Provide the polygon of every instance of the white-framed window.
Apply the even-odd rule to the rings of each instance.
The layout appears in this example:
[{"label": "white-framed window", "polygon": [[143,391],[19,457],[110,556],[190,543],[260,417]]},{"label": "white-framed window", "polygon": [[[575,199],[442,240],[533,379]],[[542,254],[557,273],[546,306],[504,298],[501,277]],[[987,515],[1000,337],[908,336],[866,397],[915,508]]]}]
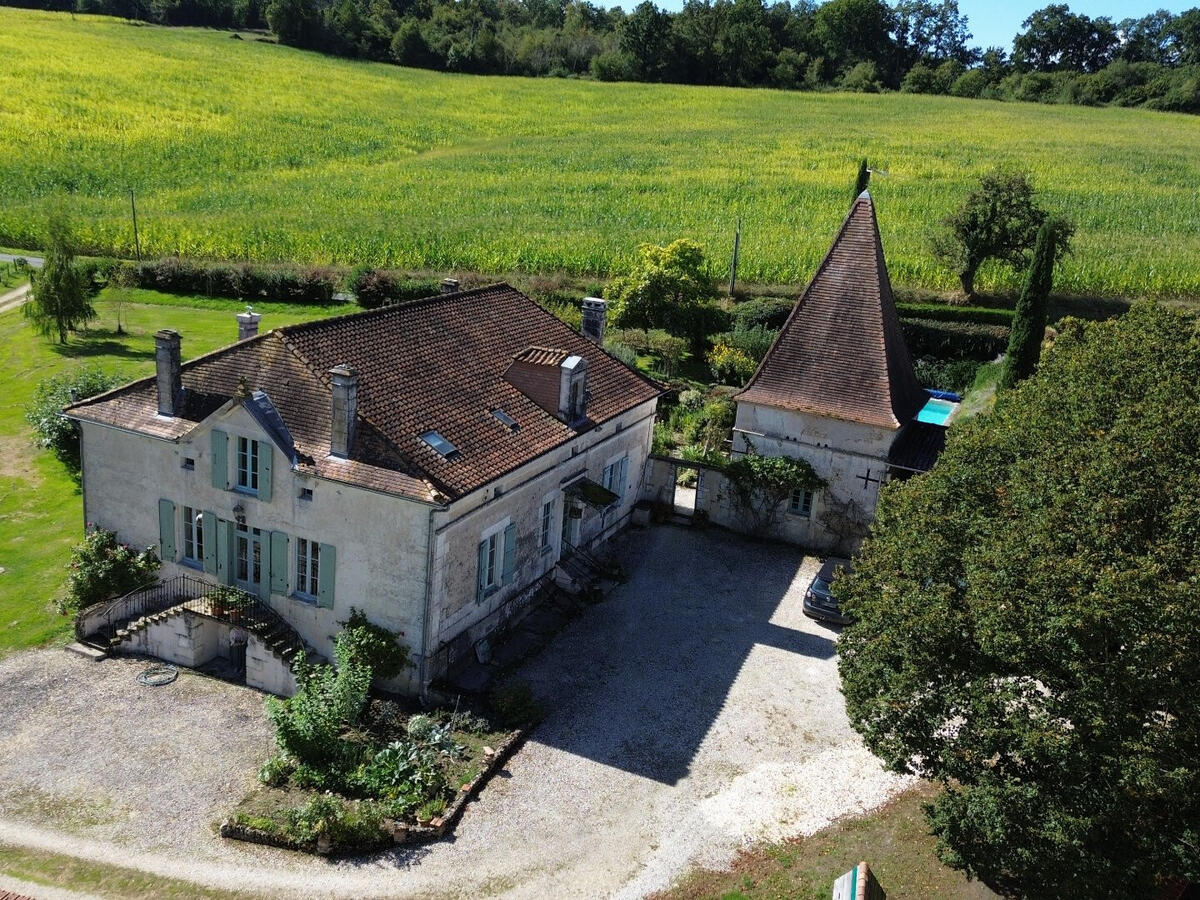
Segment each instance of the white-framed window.
[{"label": "white-framed window", "polygon": [[237,466],[236,485],[238,489],[249,492],[257,493],[259,489],[259,441],[240,436],[237,439],[236,462]]},{"label": "white-framed window", "polygon": [[499,555],[502,539],[500,533],[492,533],[485,541],[486,547],[484,555],[484,567],[483,586],[485,590],[490,590],[499,586],[500,560]]},{"label": "white-framed window", "polygon": [[795,489],[791,496],[788,509],[789,513],[801,517],[807,518],[811,516],[814,495],[814,491],[799,489]]},{"label": "white-framed window", "polygon": [[502,587],[514,583],[515,577],[517,542],[516,535],[516,527],[508,517],[486,529],[481,535],[478,549],[477,588],[476,601],[479,602]]},{"label": "white-framed window", "polygon": [[199,511],[185,505],[182,509],[183,541],[183,562],[198,565],[203,565],[204,551],[204,539],[202,521]]},{"label": "white-framed window", "polygon": [[296,559],[296,593],[307,598],[316,598],[319,594],[320,543],[302,538],[298,538],[296,542],[297,546]]},{"label": "white-framed window", "polygon": [[611,460],[604,468],[602,482],[603,486],[621,498],[625,496],[628,468],[628,455]]},{"label": "white-framed window", "polygon": [[542,552],[547,552],[552,548],[553,536],[553,525],[555,506],[555,500],[551,498],[544,501],[542,506],[540,524],[540,534],[539,547]]}]

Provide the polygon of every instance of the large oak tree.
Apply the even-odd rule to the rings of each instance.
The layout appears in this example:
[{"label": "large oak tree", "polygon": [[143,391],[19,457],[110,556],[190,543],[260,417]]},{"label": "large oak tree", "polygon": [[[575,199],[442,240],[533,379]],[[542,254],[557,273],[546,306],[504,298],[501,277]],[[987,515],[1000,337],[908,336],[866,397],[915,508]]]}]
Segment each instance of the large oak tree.
[{"label": "large oak tree", "polygon": [[929,810],[943,859],[1015,897],[1146,897],[1157,874],[1200,878],[1200,375],[1200,328],[1190,316],[1145,304],[1117,320],[1086,324],[1068,321],[1035,375],[1000,396],[993,411],[954,429],[942,458],[930,473],[884,489],[873,530],[851,576],[837,583],[838,596],[857,621],[839,640],[840,669],[850,717],[870,748],[893,769],[941,781],[945,790]]}]

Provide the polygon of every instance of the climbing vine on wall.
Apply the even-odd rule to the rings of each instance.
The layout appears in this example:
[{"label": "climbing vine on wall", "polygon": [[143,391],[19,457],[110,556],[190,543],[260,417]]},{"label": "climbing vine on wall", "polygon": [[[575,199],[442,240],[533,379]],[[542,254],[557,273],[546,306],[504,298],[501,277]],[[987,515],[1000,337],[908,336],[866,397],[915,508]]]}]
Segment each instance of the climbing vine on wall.
[{"label": "climbing vine on wall", "polygon": [[805,460],[761,455],[749,443],[749,453],[726,465],[724,473],[730,489],[733,502],[748,531],[755,534],[764,533],[776,524],[785,505],[795,490],[814,491],[826,484]]}]

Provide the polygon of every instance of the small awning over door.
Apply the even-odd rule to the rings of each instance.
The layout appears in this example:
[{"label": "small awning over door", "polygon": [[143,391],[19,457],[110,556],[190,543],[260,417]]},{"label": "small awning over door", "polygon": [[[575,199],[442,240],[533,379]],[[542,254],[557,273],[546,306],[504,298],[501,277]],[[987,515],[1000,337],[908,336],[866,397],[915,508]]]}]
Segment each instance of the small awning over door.
[{"label": "small awning over door", "polygon": [[591,506],[602,509],[614,504],[620,499],[619,495],[590,479],[583,478],[575,481],[563,488],[564,494],[568,497],[580,500]]}]

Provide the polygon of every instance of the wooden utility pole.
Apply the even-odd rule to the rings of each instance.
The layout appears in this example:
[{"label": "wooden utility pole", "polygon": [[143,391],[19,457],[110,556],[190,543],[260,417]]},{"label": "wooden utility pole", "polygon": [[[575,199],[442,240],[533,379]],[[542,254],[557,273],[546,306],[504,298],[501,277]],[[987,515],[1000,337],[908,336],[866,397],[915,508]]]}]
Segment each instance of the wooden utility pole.
[{"label": "wooden utility pole", "polygon": [[729,288],[729,295],[733,296],[735,289],[740,246],[741,217],[739,217],[735,234],[731,267],[731,274]]},{"label": "wooden utility pole", "polygon": [[130,195],[132,218],[134,236],[135,240],[135,252],[137,260],[141,262],[140,247],[136,211],[136,207],[133,188],[130,188]]}]

